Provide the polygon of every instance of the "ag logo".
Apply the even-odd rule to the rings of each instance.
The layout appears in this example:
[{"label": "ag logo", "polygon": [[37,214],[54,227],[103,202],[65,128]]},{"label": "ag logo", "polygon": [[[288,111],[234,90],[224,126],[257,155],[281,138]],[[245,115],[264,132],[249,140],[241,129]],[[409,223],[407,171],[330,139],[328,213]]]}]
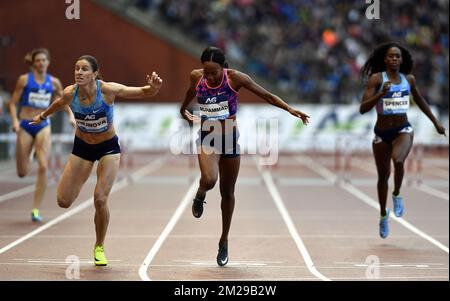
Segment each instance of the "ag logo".
[{"label": "ag logo", "polygon": [[211,97],[207,98],[205,103],[216,103],[217,99],[216,97]]},{"label": "ag logo", "polygon": [[87,120],[95,120],[95,114],[91,114],[93,115],[86,115],[84,119]]}]

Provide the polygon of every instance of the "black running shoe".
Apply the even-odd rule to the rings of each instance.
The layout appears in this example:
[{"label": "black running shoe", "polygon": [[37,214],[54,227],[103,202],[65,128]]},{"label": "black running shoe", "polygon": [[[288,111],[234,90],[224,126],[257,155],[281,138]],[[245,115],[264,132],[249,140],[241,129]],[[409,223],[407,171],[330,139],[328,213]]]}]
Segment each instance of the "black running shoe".
[{"label": "black running shoe", "polygon": [[219,241],[219,248],[217,258],[217,264],[220,266],[225,266],[228,262],[228,250],[227,241],[223,243],[220,243]]},{"label": "black running shoe", "polygon": [[192,212],[195,218],[200,218],[203,212],[203,204],[206,203],[205,201],[200,199],[194,198],[192,208]]}]

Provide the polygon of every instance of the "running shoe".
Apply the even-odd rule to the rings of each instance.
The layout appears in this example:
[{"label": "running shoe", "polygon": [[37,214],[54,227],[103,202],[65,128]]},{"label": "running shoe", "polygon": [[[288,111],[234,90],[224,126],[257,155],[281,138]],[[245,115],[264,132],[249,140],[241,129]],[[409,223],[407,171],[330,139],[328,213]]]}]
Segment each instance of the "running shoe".
[{"label": "running shoe", "polygon": [[205,201],[200,199],[194,198],[192,208],[192,212],[194,217],[199,218],[200,218],[203,212],[203,204],[206,203]]},{"label": "running shoe", "polygon": [[104,247],[102,246],[96,246],[94,250],[94,260],[95,266],[106,266],[108,263],[108,261],[104,253]]},{"label": "running shoe", "polygon": [[400,217],[403,216],[404,208],[403,203],[403,199],[401,196],[397,196],[393,195],[393,199],[394,213],[396,217]]},{"label": "running shoe", "polygon": [[384,239],[388,236],[389,232],[388,220],[390,212],[390,208],[386,208],[386,215],[380,217],[379,227],[379,231],[380,237]]},{"label": "running shoe", "polygon": [[223,266],[227,264],[228,262],[228,250],[227,241],[223,243],[220,243],[219,241],[219,248],[217,258],[217,263],[219,266]]},{"label": "running shoe", "polygon": [[40,215],[39,210],[35,208],[36,209],[32,209],[31,218],[32,222],[42,222],[42,217]]}]

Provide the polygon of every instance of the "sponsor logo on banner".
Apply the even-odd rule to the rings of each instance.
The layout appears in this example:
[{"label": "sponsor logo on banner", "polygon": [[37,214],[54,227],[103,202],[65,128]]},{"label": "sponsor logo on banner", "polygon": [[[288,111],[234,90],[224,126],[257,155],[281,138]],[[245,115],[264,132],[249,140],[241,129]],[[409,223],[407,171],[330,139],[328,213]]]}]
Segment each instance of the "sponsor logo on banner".
[{"label": "sponsor logo on banner", "polygon": [[[272,136],[270,122],[265,122],[267,127],[266,136],[263,131],[264,127],[254,126],[262,121],[278,120],[276,143],[280,152],[296,152],[316,150],[326,152],[333,152],[338,143],[353,149],[370,152],[375,134],[373,130],[377,116],[375,109],[363,115],[359,114],[359,104],[345,105],[313,105],[305,104],[292,107],[302,111],[311,116],[310,123],[306,126],[298,119],[275,107],[268,105],[241,104],[237,116],[237,122],[240,135],[239,140],[242,154],[254,152],[251,148],[259,143],[269,145],[269,140]],[[184,125],[180,119],[179,106],[175,104],[133,104],[132,106],[118,103],[115,107],[115,129],[125,143],[130,142],[135,150],[155,150],[162,151],[170,149],[170,144],[174,136],[178,137],[180,143],[191,144],[197,137],[197,132],[193,130],[184,133]],[[424,144],[436,144],[443,145],[448,144],[448,138],[437,134],[435,128],[423,112],[415,106],[408,109],[408,118],[414,132],[414,142]],[[433,113],[438,116],[436,109],[432,107]],[[447,127],[448,122],[444,122]],[[194,124],[194,128],[199,126]]]}]

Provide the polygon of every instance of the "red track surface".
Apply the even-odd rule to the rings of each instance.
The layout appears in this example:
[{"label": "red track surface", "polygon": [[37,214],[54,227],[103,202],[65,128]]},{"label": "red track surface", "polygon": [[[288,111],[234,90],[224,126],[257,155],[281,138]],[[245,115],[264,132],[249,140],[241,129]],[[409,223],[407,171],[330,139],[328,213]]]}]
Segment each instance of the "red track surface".
[{"label": "red track surface", "polygon": [[[408,227],[390,218],[390,236],[384,240],[378,236],[378,209],[368,203],[377,204],[375,168],[371,156],[353,160],[351,170],[346,171],[345,177],[350,182],[342,182],[343,172],[334,170],[333,159],[298,156],[281,156],[277,167],[258,169],[254,156],[242,156],[241,169],[236,188],[236,205],[229,240],[230,263],[222,269],[216,265],[217,244],[221,229],[220,196],[217,187],[207,194],[205,211],[201,219],[195,219],[190,212],[191,197],[188,193],[198,174],[196,159],[190,162],[188,156],[135,155],[133,168],[123,170],[116,186],[122,188],[111,194],[109,201],[111,217],[105,248],[110,263],[107,267],[95,268],[92,262],[92,250],[95,239],[93,218],[94,208],[89,206],[19,243],[17,241],[36,229],[41,229],[54,219],[72,210],[93,196],[94,176],[87,182],[74,205],[68,209],[60,209],[55,202],[55,183],[49,186],[41,211],[45,222],[41,224],[32,224],[29,217],[33,191],[26,191],[18,195],[10,194],[33,184],[34,173],[24,179],[17,179],[12,162],[3,163],[0,170],[0,280],[66,280],[67,256],[74,255],[80,259],[80,280],[297,280],[368,280],[378,275],[380,280],[449,280],[449,213],[448,154],[438,157],[424,157],[421,175],[423,186],[417,185],[418,176],[413,169],[408,172],[402,191],[405,201],[405,217]],[[372,254],[380,261],[373,270],[366,260]],[[138,170],[148,166],[146,173],[133,178]],[[140,268],[147,256],[148,265]],[[173,218],[178,207],[179,219]],[[336,182],[333,173],[341,177]],[[173,228],[166,228],[171,220]],[[388,204],[392,209],[392,202],[389,198]],[[283,216],[279,208],[286,210]]]}]

